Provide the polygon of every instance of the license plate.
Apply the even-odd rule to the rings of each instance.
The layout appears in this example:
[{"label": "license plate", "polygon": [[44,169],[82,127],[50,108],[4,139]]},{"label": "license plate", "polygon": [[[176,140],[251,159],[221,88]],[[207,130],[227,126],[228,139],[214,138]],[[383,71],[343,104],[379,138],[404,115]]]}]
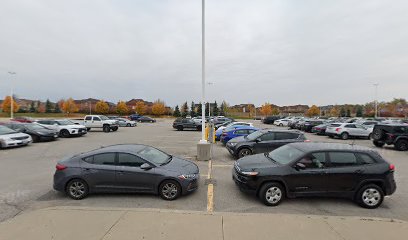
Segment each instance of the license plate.
[{"label": "license plate", "polygon": [[53,136],[56,138],[59,136],[56,134]]}]

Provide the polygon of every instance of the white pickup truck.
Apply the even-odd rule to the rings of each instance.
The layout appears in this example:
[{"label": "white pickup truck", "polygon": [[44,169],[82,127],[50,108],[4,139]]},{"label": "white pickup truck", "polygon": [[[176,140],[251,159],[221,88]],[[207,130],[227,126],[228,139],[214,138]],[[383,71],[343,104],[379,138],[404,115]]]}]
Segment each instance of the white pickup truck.
[{"label": "white pickup truck", "polygon": [[113,120],[103,115],[87,115],[82,122],[75,121],[85,126],[86,127],[88,131],[92,128],[102,128],[104,132],[116,131],[120,128],[119,127],[117,120]]}]

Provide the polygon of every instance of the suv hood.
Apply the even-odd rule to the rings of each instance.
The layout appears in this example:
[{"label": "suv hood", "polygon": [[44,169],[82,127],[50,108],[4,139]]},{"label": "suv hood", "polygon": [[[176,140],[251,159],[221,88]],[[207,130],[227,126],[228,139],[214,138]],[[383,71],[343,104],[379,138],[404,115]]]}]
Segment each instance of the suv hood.
[{"label": "suv hood", "polygon": [[276,167],[280,165],[276,163],[271,160],[265,156],[265,153],[260,153],[262,154],[257,154],[244,157],[236,161],[237,166],[242,170],[249,170],[263,168],[265,168]]},{"label": "suv hood", "polygon": [[198,174],[199,172],[197,165],[192,162],[173,156],[172,160],[168,163],[165,165],[159,167],[161,167],[169,171],[176,172],[182,174]]}]

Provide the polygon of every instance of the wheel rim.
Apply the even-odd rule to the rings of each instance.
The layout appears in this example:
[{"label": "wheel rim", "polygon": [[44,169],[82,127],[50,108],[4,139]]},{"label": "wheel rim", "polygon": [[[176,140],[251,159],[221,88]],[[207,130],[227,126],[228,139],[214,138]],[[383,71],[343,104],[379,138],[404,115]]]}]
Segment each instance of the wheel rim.
[{"label": "wheel rim", "polygon": [[404,151],[408,149],[408,146],[406,142],[401,142],[399,145],[399,149]]},{"label": "wheel rim", "polygon": [[348,134],[344,133],[346,134],[342,134],[342,139],[346,140],[347,138],[348,140]]},{"label": "wheel rim", "polygon": [[75,182],[71,184],[69,188],[69,191],[71,195],[77,198],[83,196],[85,192],[85,185],[83,183],[79,182]]},{"label": "wheel rim", "polygon": [[162,189],[162,193],[164,197],[168,199],[172,199],[175,198],[178,192],[178,190],[176,185],[172,183],[166,183],[163,187]]},{"label": "wheel rim", "polygon": [[272,204],[275,204],[280,201],[282,197],[282,193],[280,188],[274,186],[274,187],[269,188],[266,192],[265,197],[268,202]]},{"label": "wheel rim", "polygon": [[362,195],[362,199],[364,203],[365,204],[369,206],[373,206],[377,205],[380,201],[381,199],[381,195],[377,189],[373,188],[369,188],[365,190]]},{"label": "wheel rim", "polygon": [[241,151],[241,155],[240,153],[241,157],[247,156],[251,154],[250,150],[246,149],[242,150]]}]

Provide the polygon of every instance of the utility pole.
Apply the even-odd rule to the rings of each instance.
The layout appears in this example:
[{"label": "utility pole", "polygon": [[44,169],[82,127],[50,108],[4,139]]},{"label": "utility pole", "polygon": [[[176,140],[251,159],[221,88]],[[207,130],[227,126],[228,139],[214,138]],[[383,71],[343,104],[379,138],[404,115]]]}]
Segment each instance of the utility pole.
[{"label": "utility pole", "polygon": [[[13,84],[11,79],[11,88],[10,101],[11,99],[10,108],[10,119],[13,119],[14,115],[14,105],[13,90]],[[10,76],[12,76],[16,74],[16,72],[9,72],[11,71],[7,72],[11,75]],[[9,77],[11,78],[13,77]]]}]

